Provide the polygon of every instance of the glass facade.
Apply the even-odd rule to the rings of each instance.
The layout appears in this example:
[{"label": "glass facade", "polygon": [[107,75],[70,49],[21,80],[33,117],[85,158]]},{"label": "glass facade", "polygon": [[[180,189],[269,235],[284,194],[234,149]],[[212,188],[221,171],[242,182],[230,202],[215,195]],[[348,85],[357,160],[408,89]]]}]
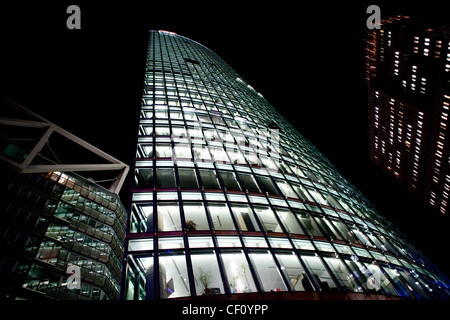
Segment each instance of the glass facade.
[{"label": "glass facade", "polygon": [[121,293],[123,299],[166,299],[213,295],[227,297],[244,293],[287,293],[316,292],[378,294],[394,297],[425,299],[449,299],[450,293],[449,282],[426,257],[413,247],[405,238],[318,150],[297,131],[257,92],[217,55],[197,42],[167,31],[151,31],[137,137]]}]

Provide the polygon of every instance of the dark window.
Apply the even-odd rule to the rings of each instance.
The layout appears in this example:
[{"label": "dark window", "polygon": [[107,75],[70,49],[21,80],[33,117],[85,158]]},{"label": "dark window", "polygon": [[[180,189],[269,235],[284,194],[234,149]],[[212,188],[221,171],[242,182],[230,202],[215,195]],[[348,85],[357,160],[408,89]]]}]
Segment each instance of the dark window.
[{"label": "dark window", "polygon": [[157,188],[175,188],[176,186],[175,177],[173,168],[160,168],[156,169],[156,184]]},{"label": "dark window", "polygon": [[260,176],[256,176],[256,178],[263,192],[267,192],[270,194],[276,195],[280,195],[272,180],[268,177]]},{"label": "dark window", "polygon": [[251,174],[246,174],[238,173],[239,177],[244,184],[246,189],[250,192],[261,193],[261,191],[258,186],[256,182]]},{"label": "dark window", "polygon": [[202,183],[205,189],[220,189],[219,183],[216,175],[214,171],[210,170],[199,170]]},{"label": "dark window", "polygon": [[241,191],[241,189],[234,173],[232,172],[225,171],[221,171],[220,173],[220,177],[221,177],[223,181],[225,186],[228,190],[237,191]]},{"label": "dark window", "polygon": [[136,169],[135,172],[135,178],[133,182],[133,187],[136,188],[140,188],[153,187],[153,169]]},{"label": "dark window", "polygon": [[180,187],[183,188],[198,188],[199,186],[197,180],[196,174],[194,169],[179,169],[178,171],[180,182]]}]

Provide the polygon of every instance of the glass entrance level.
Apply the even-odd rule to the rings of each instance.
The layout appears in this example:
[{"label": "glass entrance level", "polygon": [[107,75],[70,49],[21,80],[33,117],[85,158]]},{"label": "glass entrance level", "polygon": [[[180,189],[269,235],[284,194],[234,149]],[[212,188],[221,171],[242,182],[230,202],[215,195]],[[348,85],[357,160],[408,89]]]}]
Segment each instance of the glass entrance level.
[{"label": "glass entrance level", "polygon": [[272,295],[325,292],[346,297],[365,297],[378,294],[393,298],[432,299],[450,299],[449,280],[420,252],[308,141],[297,131],[257,92],[217,55],[197,42],[170,32],[150,31],[134,166],[124,271],[121,290],[121,299],[174,299],[215,296],[229,297],[259,293]]}]

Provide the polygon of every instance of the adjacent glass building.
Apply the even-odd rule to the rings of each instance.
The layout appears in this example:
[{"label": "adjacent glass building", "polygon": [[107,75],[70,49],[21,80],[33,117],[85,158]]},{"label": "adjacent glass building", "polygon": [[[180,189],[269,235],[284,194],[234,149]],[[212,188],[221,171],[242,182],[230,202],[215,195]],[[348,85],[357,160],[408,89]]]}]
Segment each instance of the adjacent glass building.
[{"label": "adjacent glass building", "polygon": [[217,55],[197,42],[168,31],[151,31],[148,52],[133,171],[121,298],[131,300],[184,298],[229,299],[257,297],[300,299],[338,298],[347,299],[448,299],[450,294],[449,280],[389,222],[377,210],[317,149],[298,132],[257,92]]},{"label": "adjacent glass building", "polygon": [[[0,104],[0,299],[19,300],[117,300],[119,295],[126,226],[126,211],[117,194],[129,167],[34,113],[2,97]],[[70,164],[63,164],[64,157],[78,145],[114,162],[107,164],[99,163],[77,163],[80,159],[86,161],[90,157],[79,150],[81,157],[67,157]],[[71,171],[89,171],[89,179]],[[113,179],[103,179],[112,172]]]}]

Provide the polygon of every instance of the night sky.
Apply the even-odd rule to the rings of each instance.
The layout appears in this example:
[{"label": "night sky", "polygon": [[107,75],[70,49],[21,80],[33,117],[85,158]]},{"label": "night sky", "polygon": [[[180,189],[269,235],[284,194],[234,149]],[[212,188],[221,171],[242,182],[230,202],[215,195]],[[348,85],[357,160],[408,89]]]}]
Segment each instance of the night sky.
[{"label": "night sky", "polygon": [[[47,3],[0,5],[0,93],[39,114],[122,161],[131,165],[133,159],[136,127],[144,74],[148,34],[151,29],[172,31],[201,43],[219,55],[274,106],[308,139],[358,188],[424,253],[450,277],[450,262],[447,256],[449,241],[447,235],[450,223],[423,205],[386,173],[369,161],[367,134],[367,91],[364,76],[364,42],[367,5],[379,4],[382,18],[401,13],[421,16],[431,21],[446,22],[447,7],[441,0],[441,6],[429,1],[425,4],[402,2],[395,7],[381,2],[357,1],[352,4],[341,1],[305,5],[301,2],[255,2],[259,5],[243,5],[242,1],[211,1],[201,5],[193,2],[163,1],[159,3],[138,4],[102,2],[95,3],[59,1],[52,4]],[[66,25],[66,8],[71,4],[78,4],[81,9],[81,30],[67,30]],[[128,201],[128,178],[121,194],[124,204]]]}]

